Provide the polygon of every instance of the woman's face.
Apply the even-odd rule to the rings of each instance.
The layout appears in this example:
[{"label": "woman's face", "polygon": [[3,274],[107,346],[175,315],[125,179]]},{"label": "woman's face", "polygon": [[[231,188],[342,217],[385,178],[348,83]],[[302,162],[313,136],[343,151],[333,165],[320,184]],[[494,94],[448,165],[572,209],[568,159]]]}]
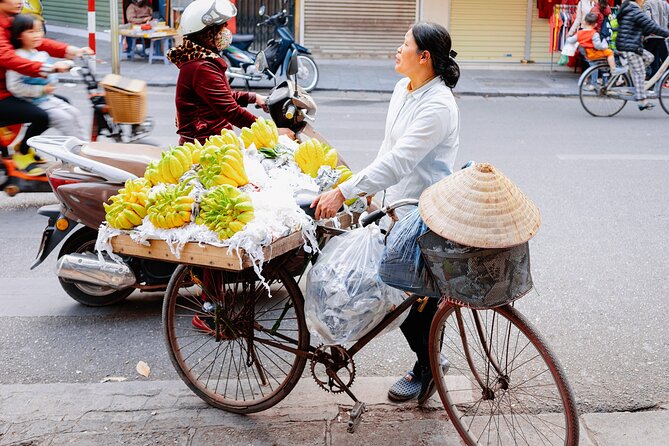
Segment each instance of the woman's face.
[{"label": "woman's face", "polygon": [[23,0],[0,0],[0,13],[3,13],[7,15],[13,16],[20,13],[23,7]]},{"label": "woman's face", "polygon": [[23,31],[20,36],[20,40],[23,48],[30,49],[34,49],[40,46],[42,42],[44,35],[43,31],[42,24],[39,20],[35,20],[34,23],[33,28]]},{"label": "woman's face", "polygon": [[409,30],[406,34],[403,44],[398,47],[395,60],[395,71],[403,75],[410,77],[411,74],[420,67],[420,62],[422,54],[419,50],[413,36],[412,30]]}]

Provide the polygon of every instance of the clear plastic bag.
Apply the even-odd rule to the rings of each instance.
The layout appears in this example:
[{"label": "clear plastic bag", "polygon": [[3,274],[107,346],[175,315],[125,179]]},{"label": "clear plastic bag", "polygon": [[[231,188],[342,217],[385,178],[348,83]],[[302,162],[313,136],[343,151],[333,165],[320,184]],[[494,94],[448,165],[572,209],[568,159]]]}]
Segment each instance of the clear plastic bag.
[{"label": "clear plastic bag", "polygon": [[[308,273],[306,290],[305,309],[307,323],[311,332],[320,336],[326,344],[342,344],[355,342],[377,325],[383,318],[406,298],[406,294],[383,283],[378,276],[379,265],[384,246],[383,237],[377,225],[370,226],[353,230],[330,240],[321,253],[316,263]],[[384,332],[400,326],[408,312],[404,312]]]},{"label": "clear plastic bag", "polygon": [[423,296],[439,297],[439,293],[429,279],[418,243],[418,238],[429,230],[421,218],[419,211],[416,209],[397,221],[388,234],[379,269],[379,276],[387,284],[395,288]]}]

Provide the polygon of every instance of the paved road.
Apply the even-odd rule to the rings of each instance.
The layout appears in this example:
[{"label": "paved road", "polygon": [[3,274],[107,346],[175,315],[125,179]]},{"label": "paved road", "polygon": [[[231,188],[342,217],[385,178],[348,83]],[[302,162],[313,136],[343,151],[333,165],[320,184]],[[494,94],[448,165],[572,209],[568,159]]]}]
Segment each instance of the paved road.
[{"label": "paved road", "polygon": [[[641,114],[630,106],[618,117],[606,120],[589,118],[576,100],[551,98],[499,98],[461,97],[462,129],[459,164],[469,159],[491,162],[513,179],[540,206],[544,224],[531,245],[536,292],[517,304],[541,330],[563,363],[583,412],[649,409],[669,400],[669,384],[665,378],[669,363],[669,331],[666,323],[669,261],[666,256],[669,234],[667,160],[668,118],[660,109]],[[152,380],[177,379],[164,351],[160,325],[160,295],[136,295],[122,305],[103,309],[81,308],[61,291],[53,274],[54,258],[33,271],[27,269],[37,248],[44,219],[36,215],[34,205],[52,201],[49,195],[14,198],[0,197],[0,257],[4,262],[0,274],[0,358],[0,383],[97,382],[109,374],[135,378],[134,365],[141,359],[152,365]],[[374,157],[382,134],[387,95],[350,95],[337,97],[330,93],[316,95],[319,104],[318,129],[346,156],[355,171]],[[361,376],[390,376],[402,373],[411,362],[411,354],[397,332],[380,339],[359,355],[358,370]],[[167,89],[151,91],[150,111],[157,123],[153,138],[164,144],[174,144],[172,92]],[[62,87],[83,108],[81,87]]]}]

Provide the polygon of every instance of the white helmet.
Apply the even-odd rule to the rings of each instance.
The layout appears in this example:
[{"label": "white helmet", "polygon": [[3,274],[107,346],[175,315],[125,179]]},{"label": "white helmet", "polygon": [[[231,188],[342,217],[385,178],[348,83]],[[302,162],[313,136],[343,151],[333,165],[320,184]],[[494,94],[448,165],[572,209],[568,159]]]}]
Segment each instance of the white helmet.
[{"label": "white helmet", "polygon": [[237,15],[237,8],[228,0],[195,0],[186,7],[180,19],[180,24],[183,35],[189,35],[200,31],[211,25],[221,25]]}]

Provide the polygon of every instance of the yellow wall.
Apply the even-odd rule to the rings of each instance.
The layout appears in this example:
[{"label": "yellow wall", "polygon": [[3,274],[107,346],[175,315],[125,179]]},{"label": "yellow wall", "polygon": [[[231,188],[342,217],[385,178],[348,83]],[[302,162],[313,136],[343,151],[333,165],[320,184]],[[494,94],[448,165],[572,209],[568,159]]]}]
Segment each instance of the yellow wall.
[{"label": "yellow wall", "polygon": [[[497,61],[518,62],[525,57],[525,48],[527,0],[445,0],[421,0],[421,20],[432,21],[446,26],[453,37],[453,47],[458,53],[458,61]],[[530,58],[536,62],[550,62],[550,54],[548,50],[549,32],[548,19],[539,19],[535,1],[533,1]]]}]

